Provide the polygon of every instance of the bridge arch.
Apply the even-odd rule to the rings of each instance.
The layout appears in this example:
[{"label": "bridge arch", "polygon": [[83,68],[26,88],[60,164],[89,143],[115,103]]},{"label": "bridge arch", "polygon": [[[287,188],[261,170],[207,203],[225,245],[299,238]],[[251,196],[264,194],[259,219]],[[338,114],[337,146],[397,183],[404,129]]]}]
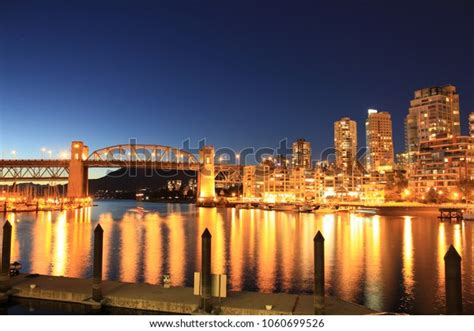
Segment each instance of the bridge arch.
[{"label": "bridge arch", "polygon": [[88,156],[87,161],[144,161],[155,162],[190,163],[199,163],[198,158],[193,154],[184,150],[168,146],[148,144],[120,144],[99,149],[93,152]]}]

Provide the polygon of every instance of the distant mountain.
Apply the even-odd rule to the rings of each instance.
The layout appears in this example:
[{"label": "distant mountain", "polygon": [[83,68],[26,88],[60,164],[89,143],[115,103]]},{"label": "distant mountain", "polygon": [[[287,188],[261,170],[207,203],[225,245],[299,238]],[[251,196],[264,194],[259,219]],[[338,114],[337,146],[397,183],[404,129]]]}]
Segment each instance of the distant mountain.
[{"label": "distant mountain", "polygon": [[182,180],[182,186],[188,185],[190,179],[196,179],[196,173],[191,171],[172,170],[174,171],[155,170],[150,175],[150,171],[145,169],[129,169],[124,168],[112,172],[101,178],[89,180],[89,193],[94,194],[99,191],[114,191],[118,190],[132,192],[137,192],[138,190],[147,189],[153,191],[157,191],[166,188],[169,180]]}]

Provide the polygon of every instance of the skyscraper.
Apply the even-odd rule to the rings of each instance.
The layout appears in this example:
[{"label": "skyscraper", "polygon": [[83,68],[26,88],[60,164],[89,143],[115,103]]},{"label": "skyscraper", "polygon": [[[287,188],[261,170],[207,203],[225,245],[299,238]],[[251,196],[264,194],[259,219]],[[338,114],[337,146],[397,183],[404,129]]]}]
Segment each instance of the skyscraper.
[{"label": "skyscraper", "polygon": [[367,155],[367,166],[369,171],[381,171],[388,167],[393,166],[394,160],[394,154],[392,134],[392,123],[390,114],[387,112],[379,112],[374,109],[368,109],[368,118],[365,123],[366,129]]},{"label": "skyscraper", "polygon": [[336,164],[338,168],[342,169],[346,172],[350,172],[355,164],[357,157],[357,125],[355,121],[347,117],[344,117],[334,123],[334,144],[336,155]]},{"label": "skyscraper", "polygon": [[418,150],[421,142],[438,138],[449,137],[460,135],[459,95],[457,94],[455,86],[451,85],[426,88],[415,91],[414,95],[414,99],[410,101],[409,113],[405,120],[405,147],[410,156]]},{"label": "skyscraper", "polygon": [[307,169],[311,168],[311,146],[310,142],[303,139],[299,139],[292,144],[292,165],[295,167],[303,167]]}]

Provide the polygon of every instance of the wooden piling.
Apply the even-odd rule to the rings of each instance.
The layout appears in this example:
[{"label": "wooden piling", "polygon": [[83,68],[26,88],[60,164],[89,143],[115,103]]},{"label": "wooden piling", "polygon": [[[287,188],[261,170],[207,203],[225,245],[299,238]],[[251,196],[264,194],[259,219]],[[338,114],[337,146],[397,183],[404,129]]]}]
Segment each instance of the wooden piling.
[{"label": "wooden piling", "polygon": [[210,313],[212,309],[211,300],[211,239],[212,237],[208,229],[206,228],[201,237],[202,242],[201,261],[201,287],[202,285],[201,294],[201,309],[208,313]]},{"label": "wooden piling", "polygon": [[446,314],[453,315],[458,315],[462,314],[463,309],[462,304],[462,289],[461,266],[461,257],[453,246],[452,244],[444,257],[445,265],[445,280],[446,302]]},{"label": "wooden piling", "polygon": [[6,294],[10,289],[10,261],[11,255],[11,239],[12,227],[9,221],[7,220],[3,227],[2,250],[2,254],[0,274],[0,293]]},{"label": "wooden piling", "polygon": [[103,253],[103,229],[99,223],[94,230],[94,246],[93,269],[93,274],[92,295],[92,299],[97,302],[99,302],[103,299],[102,290],[102,275]]},{"label": "wooden piling", "polygon": [[319,230],[313,240],[314,244],[314,314],[324,314],[325,300],[325,289],[324,282],[325,284],[324,275],[324,237]]}]

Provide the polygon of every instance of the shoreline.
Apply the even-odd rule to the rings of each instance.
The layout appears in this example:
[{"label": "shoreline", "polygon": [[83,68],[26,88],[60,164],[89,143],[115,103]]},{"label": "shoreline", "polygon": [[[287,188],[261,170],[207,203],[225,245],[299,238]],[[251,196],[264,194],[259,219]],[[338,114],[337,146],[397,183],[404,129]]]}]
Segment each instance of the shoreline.
[{"label": "shoreline", "polygon": [[6,210],[2,209],[1,208],[0,213],[4,214],[9,213],[27,213],[29,212],[34,213],[41,212],[62,211],[75,210],[83,208],[92,207],[98,205],[89,204],[87,205],[72,206],[62,207],[49,207],[35,208],[37,207],[31,208],[11,208]]},{"label": "shoreline", "polygon": [[[385,216],[411,216],[406,214],[408,213],[417,215],[422,214],[434,214],[438,212],[440,208],[446,208],[461,209],[474,208],[474,204],[460,203],[428,204],[418,203],[394,202],[389,202],[382,204],[366,204],[355,202],[338,202],[340,203],[326,204],[312,204],[320,207],[319,214],[324,214],[350,212],[352,210],[344,209],[339,209],[340,207],[353,208],[373,208],[378,209],[376,215]],[[192,204],[196,205],[196,201],[176,199],[165,200],[137,201],[133,199],[96,199],[90,204],[73,206],[69,205],[65,206],[57,206],[37,208],[36,206],[28,206],[25,208],[10,208],[6,210],[0,209],[0,213],[4,214],[11,213],[25,213],[61,211],[76,210],[81,208],[98,206],[99,202],[108,202],[133,201],[138,204],[142,203],[165,204]],[[238,201],[227,201],[224,203],[216,203],[213,208],[238,208],[242,205],[248,206],[242,209],[250,209],[269,210],[260,206],[279,205],[285,205],[295,207],[302,206],[302,203],[296,203],[274,204]],[[286,212],[299,212],[296,210],[282,210]],[[316,209],[313,213],[318,213]]]}]

